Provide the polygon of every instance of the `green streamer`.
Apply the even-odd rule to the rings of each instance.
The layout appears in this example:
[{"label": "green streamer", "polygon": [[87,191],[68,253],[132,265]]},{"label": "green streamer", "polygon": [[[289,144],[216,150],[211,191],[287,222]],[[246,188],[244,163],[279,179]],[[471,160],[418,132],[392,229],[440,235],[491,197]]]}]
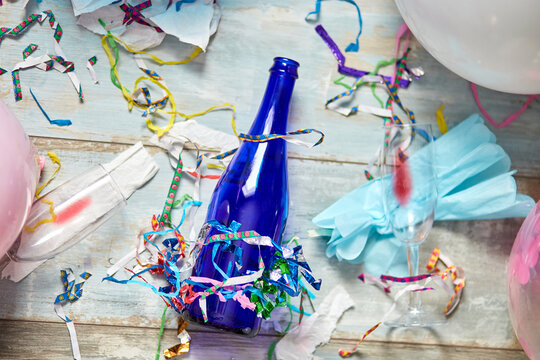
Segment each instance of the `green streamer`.
[{"label": "green streamer", "polygon": [[[119,89],[122,90],[123,87],[119,82],[114,72],[116,68],[119,61],[119,50],[116,44],[116,43],[112,37],[107,36],[107,41],[109,45],[109,47],[113,50],[115,57],[115,61],[113,65],[111,67],[110,74],[112,83]],[[110,35],[110,31],[106,29],[106,25],[104,21],[98,17],[98,21],[107,32],[108,35]]]},{"label": "green streamer", "polygon": [[181,198],[174,201],[171,207],[172,209],[176,208],[180,205],[184,203],[184,202],[188,200],[191,201],[193,200],[192,196],[191,196],[188,194],[184,194]]},{"label": "green streamer", "polygon": [[161,343],[162,337],[164,330],[165,319],[166,317],[167,306],[165,306],[162,314],[161,321],[160,329],[158,337],[158,344],[156,353],[155,360],[159,360],[161,351]]},{"label": "green streamer", "polygon": [[345,75],[343,75],[333,80],[334,84],[343,86],[344,87],[349,90],[352,88],[351,86],[341,81],[345,78]]},{"label": "green streamer", "polygon": [[[388,66],[394,64],[397,59],[393,58],[389,60],[382,60],[377,63],[373,71],[367,75],[374,75],[378,73],[380,68]],[[378,102],[383,109],[384,107],[384,102],[377,96],[376,91],[376,83],[371,83],[371,90],[374,97]],[[338,77],[334,80],[334,84],[341,85],[350,90],[352,87],[345,83],[341,82],[345,76]],[[368,83],[364,81],[360,81],[354,85],[357,88]]]}]

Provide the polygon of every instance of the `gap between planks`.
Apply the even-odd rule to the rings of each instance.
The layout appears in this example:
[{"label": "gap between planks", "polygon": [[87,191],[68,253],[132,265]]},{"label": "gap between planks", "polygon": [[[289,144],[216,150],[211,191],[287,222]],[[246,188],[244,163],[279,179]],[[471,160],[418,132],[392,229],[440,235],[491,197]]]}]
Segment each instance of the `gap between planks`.
[{"label": "gap between planks", "polygon": [[[33,136],[30,137],[38,148],[45,152],[45,147],[53,145],[56,149],[73,150],[86,150],[100,152],[120,152],[137,142],[107,141],[79,139],[72,139],[51,137]],[[364,166],[368,163],[360,161],[339,160],[331,156],[310,156],[289,151],[287,156],[292,159],[325,162],[340,164],[347,164]],[[145,147],[151,148],[150,153],[154,154],[160,151],[164,151],[163,149],[149,142],[149,137],[139,139]],[[523,178],[540,179],[540,175],[536,175],[534,172],[530,172],[524,169],[514,177],[519,178]],[[195,150],[195,147],[189,143],[185,143],[183,147],[187,150]],[[208,152],[219,153],[214,150],[202,147],[200,147],[200,152]],[[76,149],[70,144],[79,144]],[[102,146],[97,149],[95,145]],[[55,149],[46,149],[53,151]]]},{"label": "gap between planks", "polygon": [[[129,146],[134,144],[126,142],[111,142],[71,139],[67,139],[48,137],[30,136],[38,149],[42,151],[60,149],[64,150],[83,151],[106,152],[118,153],[124,150]],[[536,201],[540,201],[540,176],[534,175],[534,171],[529,172],[522,170],[515,175],[518,191],[531,196]],[[289,158],[304,161],[311,161],[341,165],[345,164],[363,166],[368,165],[363,162],[344,161],[327,157],[307,156],[289,152]],[[143,139],[143,143],[148,149],[151,155],[153,155],[164,150],[150,143],[147,139]],[[186,150],[196,150],[191,144],[187,143],[185,145]],[[201,148],[201,151],[207,152],[211,150]]]}]

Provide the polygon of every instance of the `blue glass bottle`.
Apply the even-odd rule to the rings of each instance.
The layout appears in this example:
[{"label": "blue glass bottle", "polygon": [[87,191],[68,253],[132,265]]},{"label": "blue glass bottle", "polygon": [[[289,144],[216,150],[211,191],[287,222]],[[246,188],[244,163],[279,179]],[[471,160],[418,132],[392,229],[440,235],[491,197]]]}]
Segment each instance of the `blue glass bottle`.
[{"label": "blue glass bottle", "polygon": [[[286,140],[278,139],[260,143],[243,141],[217,184],[209,205],[207,221],[215,220],[228,227],[235,221],[241,224],[240,231],[254,230],[262,235],[271,237],[275,242],[280,243],[287,219],[289,198],[288,191],[287,160]],[[287,58],[276,57],[270,71],[270,75],[266,91],[257,115],[248,134],[253,135],[286,133],[289,107],[299,64],[295,61]],[[221,281],[225,279],[213,265],[213,246],[221,246],[214,257],[215,263],[230,277],[245,275],[245,269],[258,270],[259,247],[237,242],[242,248],[242,273],[235,267],[235,253],[223,251],[223,244],[216,243],[203,248],[196,262],[192,276],[208,277]],[[243,309],[234,299],[223,303],[213,294],[207,298],[207,324],[222,329],[253,336],[259,332],[261,320],[254,311]],[[197,300],[187,306],[188,317],[193,321],[202,322],[202,314]],[[270,248],[260,247],[265,266],[269,266]],[[211,236],[219,232],[213,228],[206,237]]]}]

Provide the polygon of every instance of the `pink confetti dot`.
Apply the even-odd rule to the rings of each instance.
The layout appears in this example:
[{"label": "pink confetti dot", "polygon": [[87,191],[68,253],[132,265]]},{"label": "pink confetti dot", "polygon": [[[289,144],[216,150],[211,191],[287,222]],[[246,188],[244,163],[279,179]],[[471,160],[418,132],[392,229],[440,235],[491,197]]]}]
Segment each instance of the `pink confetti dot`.
[{"label": "pink confetti dot", "polygon": [[166,218],[168,217],[167,214],[163,214],[163,218],[167,219]]},{"label": "pink confetti dot", "polygon": [[166,211],[170,211],[171,209],[171,207],[169,206],[167,206],[165,207]]},{"label": "pink confetti dot", "polygon": [[174,197],[174,193],[171,192],[169,195],[169,199],[170,197],[171,199]]},{"label": "pink confetti dot", "polygon": [[179,176],[175,176],[174,179],[175,181],[179,181],[180,177],[179,179]]},{"label": "pink confetti dot", "polygon": [[221,234],[220,236],[220,240],[221,238],[222,240],[225,239],[225,234]]},{"label": "pink confetti dot", "polygon": [[228,236],[229,239],[231,239],[235,236],[231,233],[229,233]]},{"label": "pink confetti dot", "polygon": [[173,187],[171,188],[176,190],[177,189],[177,185],[175,184],[174,184],[171,186]]},{"label": "pink confetti dot", "polygon": [[249,231],[245,231],[244,234],[244,236],[249,236],[250,235]]}]

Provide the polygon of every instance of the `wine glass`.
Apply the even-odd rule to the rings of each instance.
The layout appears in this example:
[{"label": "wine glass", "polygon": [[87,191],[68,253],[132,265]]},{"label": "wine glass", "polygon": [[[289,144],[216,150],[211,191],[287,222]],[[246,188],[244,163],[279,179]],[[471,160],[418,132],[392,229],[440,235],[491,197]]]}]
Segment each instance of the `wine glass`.
[{"label": "wine glass", "polygon": [[[409,271],[411,276],[418,275],[419,260],[418,255],[418,247],[426,238],[432,227],[437,200],[437,191],[436,176],[434,166],[434,150],[431,124],[392,124],[385,126],[385,138],[380,164],[385,212],[392,231],[396,238],[406,245]],[[440,314],[431,313],[422,307],[420,296],[421,292],[410,292],[408,311],[398,319],[391,321],[386,321],[385,325],[393,327],[408,326],[430,326],[447,322]]]}]

